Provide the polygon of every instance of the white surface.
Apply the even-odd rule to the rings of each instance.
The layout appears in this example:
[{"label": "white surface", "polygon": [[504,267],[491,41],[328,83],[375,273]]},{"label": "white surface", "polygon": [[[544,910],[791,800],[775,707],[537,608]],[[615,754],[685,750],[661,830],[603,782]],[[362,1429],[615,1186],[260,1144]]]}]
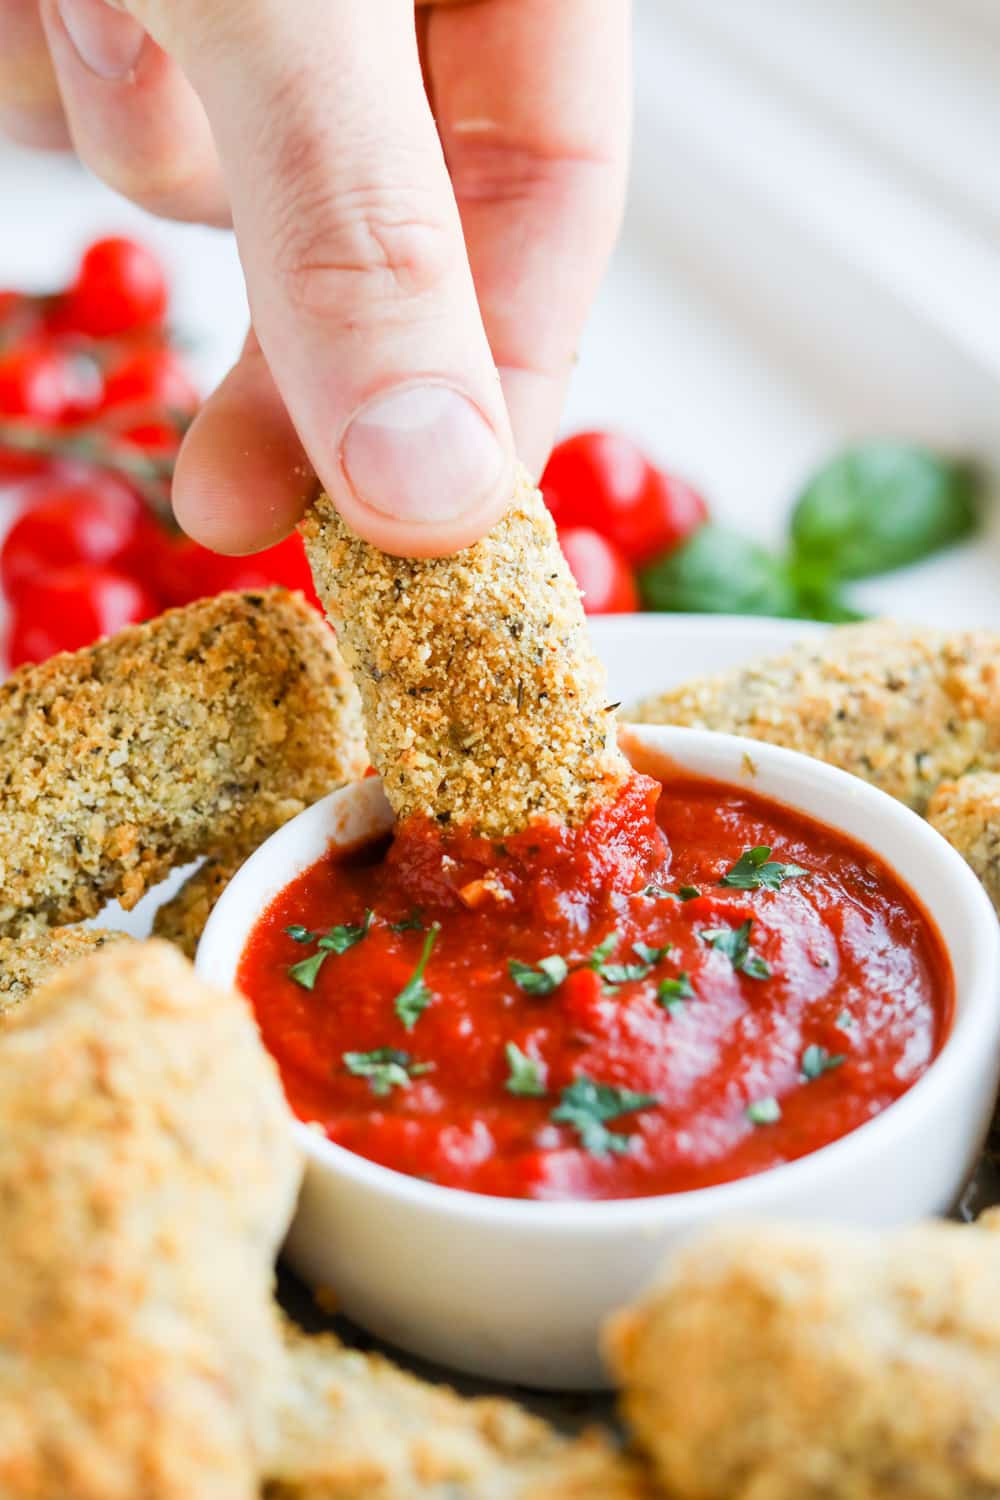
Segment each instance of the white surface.
[{"label": "white surface", "polygon": [[[789,751],[725,735],[643,725],[626,731],[626,749],[641,770],[684,769],[770,795],[861,840],[900,872],[938,924],[956,977],[956,1014],[952,1032],[931,1068],[906,1095],[851,1135],[790,1165],[719,1187],[646,1199],[548,1203],[493,1198],[439,1186],[397,1173],[333,1144],[310,1126],[294,1126],[307,1160],[305,1183],[284,1254],[310,1286],[335,1286],[339,1305],[350,1318],[399,1348],[467,1373],[541,1388],[596,1389],[605,1379],[599,1349],[600,1331],[609,1315],[639,1293],[670,1249],[697,1228],[724,1219],[777,1217],[886,1227],[945,1210],[954,1202],[980,1150],[992,1111],[1000,1062],[1000,930],[986,895],[964,862],[921,818],[855,778]],[[369,779],[337,791],[286,825],[253,855],[223,894],[205,929],[196,962],[204,978],[231,986],[249,933],[279,890],[332,847],[383,834],[392,822],[378,781]]]},{"label": "white surface", "polygon": [[[717,513],[772,541],[780,536],[787,507],[811,465],[851,435],[889,431],[978,456],[991,472],[1000,472],[1000,156],[1000,20],[988,0],[757,0],[637,0],[635,164],[625,232],[581,348],[566,411],[566,426],[611,425],[633,432],[661,461],[703,485]],[[222,374],[242,341],[246,313],[238,262],[228,235],[152,221],[99,186],[70,162],[0,148],[0,283],[52,284],[65,278],[79,249],[94,233],[139,228],[164,253],[176,276],[176,323],[197,340],[196,365],[205,386]],[[918,569],[865,585],[856,596],[865,607],[934,620],[1000,623],[1000,523],[995,519],[989,538]]]}]

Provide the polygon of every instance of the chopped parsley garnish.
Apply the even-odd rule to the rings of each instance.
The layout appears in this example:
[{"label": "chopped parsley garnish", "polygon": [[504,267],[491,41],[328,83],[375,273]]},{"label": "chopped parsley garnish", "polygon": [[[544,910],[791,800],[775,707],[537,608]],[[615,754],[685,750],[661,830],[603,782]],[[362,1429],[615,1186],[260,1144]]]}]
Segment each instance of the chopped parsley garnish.
[{"label": "chopped parsley garnish", "polygon": [[427,933],[419,960],[413,974],[397,995],[394,1002],[395,1013],[407,1030],[412,1030],[420,1016],[431,1002],[433,996],[423,977],[426,966],[440,930],[440,923],[434,923]]},{"label": "chopped parsley garnish", "polygon": [[565,959],[559,955],[552,955],[543,959],[535,966],[514,959],[508,960],[508,971],[515,984],[527,994],[535,996],[544,996],[552,993],[562,984],[568,975],[569,969]]},{"label": "chopped parsley garnish", "polygon": [[376,1096],[385,1097],[394,1087],[407,1088],[413,1079],[432,1070],[433,1064],[413,1062],[407,1052],[390,1048],[380,1048],[366,1053],[348,1052],[343,1054],[343,1061],[347,1069],[352,1075],[368,1079],[372,1091]]},{"label": "chopped parsley garnish", "polygon": [[631,964],[627,963],[605,963],[597,966],[597,971],[603,981],[609,986],[613,988],[625,983],[642,980],[651,972],[652,965],[645,962]]},{"label": "chopped parsley garnish", "polygon": [[746,1115],[750,1122],[756,1126],[776,1124],[781,1119],[782,1111],[778,1100],[771,1095],[752,1102],[747,1106]]},{"label": "chopped parsley garnish", "polygon": [[642,892],[643,895],[656,899],[661,899],[680,900],[679,895],[656,882],[652,882],[646,886]]},{"label": "chopped parsley garnish", "polygon": [[316,940],[317,934],[299,924],[294,924],[285,928],[285,933],[298,943],[310,943]]},{"label": "chopped parsley garnish", "polygon": [[347,924],[335,927],[319,938],[307,929],[297,926],[285,930],[294,941],[303,943],[317,940],[317,952],[289,967],[288,974],[291,979],[302,987],[310,991],[314,989],[320,969],[328,956],[332,953],[338,955],[345,952],[362,940],[370,929],[374,918],[374,913],[370,908],[366,913],[362,924]]},{"label": "chopped parsley garnish", "polygon": [[389,924],[390,930],[395,933],[400,934],[409,931],[425,931],[425,926],[418,912],[414,911],[406,918],[398,922]]},{"label": "chopped parsley garnish", "polygon": [[678,976],[667,978],[661,981],[657,991],[657,1002],[665,1009],[672,1013],[682,1009],[685,1001],[696,996],[687,971],[683,971]]},{"label": "chopped parsley garnish", "polygon": [[783,864],[770,859],[772,851],[768,845],[746,849],[732,868],[719,880],[719,886],[742,890],[779,890],[785,880],[804,876],[809,872],[796,864]]},{"label": "chopped parsley garnish", "polygon": [[765,960],[751,948],[749,939],[752,927],[752,919],[748,919],[737,928],[703,929],[700,934],[701,939],[714,949],[728,957],[734,969],[754,979],[761,980],[771,977],[771,969]]},{"label": "chopped parsley garnish", "polygon": [[651,967],[662,961],[670,953],[672,945],[668,943],[660,947],[652,946],[640,941],[635,941],[632,946],[632,950],[636,957]]},{"label": "chopped parsley garnish", "polygon": [[678,894],[681,901],[684,902],[698,898],[701,894],[699,887],[688,885],[683,885],[679,887]]},{"label": "chopped parsley garnish", "polygon": [[813,1081],[842,1065],[846,1060],[846,1054],[831,1055],[827,1048],[813,1043],[804,1050],[801,1061],[801,1075],[807,1081]]},{"label": "chopped parsley garnish", "polygon": [[506,1091],[516,1095],[540,1097],[546,1093],[545,1070],[543,1065],[527,1055],[514,1042],[507,1042],[505,1050],[509,1071],[509,1076],[505,1084]]},{"label": "chopped parsley garnish", "polygon": [[850,1030],[855,1028],[857,1024],[855,1019],[848,1010],[842,1010],[838,1015],[835,1021],[837,1028],[843,1030]]},{"label": "chopped parsley garnish", "polygon": [[590,968],[599,971],[614,951],[619,941],[619,935],[618,931],[612,931],[603,941],[592,950],[588,962]]},{"label": "chopped parsley garnish", "polygon": [[576,1131],[583,1149],[594,1155],[624,1154],[629,1150],[632,1136],[609,1131],[605,1122],[652,1107],[659,1103],[658,1097],[596,1082],[585,1075],[580,1075],[569,1085],[562,1089],[558,1106],[552,1110],[550,1117],[554,1123],[566,1124]]}]

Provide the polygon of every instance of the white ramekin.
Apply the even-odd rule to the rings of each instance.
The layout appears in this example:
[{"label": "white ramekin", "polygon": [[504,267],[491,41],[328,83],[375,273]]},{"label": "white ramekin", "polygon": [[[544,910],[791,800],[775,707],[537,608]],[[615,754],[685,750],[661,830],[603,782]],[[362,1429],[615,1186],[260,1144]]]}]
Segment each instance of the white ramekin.
[{"label": "white ramekin", "polygon": [[[886,1111],[844,1138],[793,1163],[729,1184],[673,1195],[617,1201],[551,1203],[501,1199],[441,1187],[395,1172],[332,1144],[312,1127],[295,1126],[308,1162],[304,1190],[286,1248],[289,1261],[311,1285],[331,1288],[347,1315],[392,1344],[463,1371],[533,1386],[586,1389],[607,1383],[599,1352],[599,1328],[608,1314],[637,1294],[671,1246],[699,1226],[722,1219],[774,1217],[885,1226],[946,1210],[954,1203],[982,1144],[993,1107],[1000,1061],[1000,927],[982,888],[958,854],[922,819],[862,781],[794,752],[721,734],[656,726],[631,726],[622,731],[622,745],[638,768],[667,777],[675,769],[747,787],[836,828],[882,857],[922,903],[940,931],[954,971],[957,1009],[949,1038],[924,1077]],[[202,936],[196,965],[205,978],[231,986],[250,930],[275,895],[330,847],[386,832],[393,820],[377,779],[368,779],[333,793],[280,830],[247,861],[222,896]]]}]

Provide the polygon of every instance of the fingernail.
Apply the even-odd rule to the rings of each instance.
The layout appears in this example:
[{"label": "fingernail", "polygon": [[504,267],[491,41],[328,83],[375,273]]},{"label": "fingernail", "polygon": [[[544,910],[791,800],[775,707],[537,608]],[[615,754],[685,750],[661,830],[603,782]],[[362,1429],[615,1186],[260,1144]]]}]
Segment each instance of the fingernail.
[{"label": "fingernail", "polygon": [[452,520],[477,508],[494,495],[510,462],[491,427],[471,401],[450,386],[434,383],[399,387],[369,401],[352,419],[341,446],[344,471],[358,499],[377,512],[401,521],[432,523]]},{"label": "fingernail", "polygon": [[137,64],[145,39],[146,32],[135,20],[111,7],[105,0],[58,0],[58,11],[68,36],[84,65],[99,78],[108,81],[119,81],[127,78]]}]

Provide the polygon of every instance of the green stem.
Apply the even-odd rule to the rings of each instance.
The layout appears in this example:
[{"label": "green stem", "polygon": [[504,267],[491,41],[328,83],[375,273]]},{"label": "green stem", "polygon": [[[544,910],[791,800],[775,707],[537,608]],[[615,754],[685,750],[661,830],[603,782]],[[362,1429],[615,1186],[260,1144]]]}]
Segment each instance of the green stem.
[{"label": "green stem", "polygon": [[116,473],[128,479],[146,500],[160,522],[172,530],[176,528],[170,504],[170,488],[174,460],[153,458],[135,445],[92,428],[72,432],[57,431],[27,422],[0,419],[0,448],[52,458],[75,459]]}]

